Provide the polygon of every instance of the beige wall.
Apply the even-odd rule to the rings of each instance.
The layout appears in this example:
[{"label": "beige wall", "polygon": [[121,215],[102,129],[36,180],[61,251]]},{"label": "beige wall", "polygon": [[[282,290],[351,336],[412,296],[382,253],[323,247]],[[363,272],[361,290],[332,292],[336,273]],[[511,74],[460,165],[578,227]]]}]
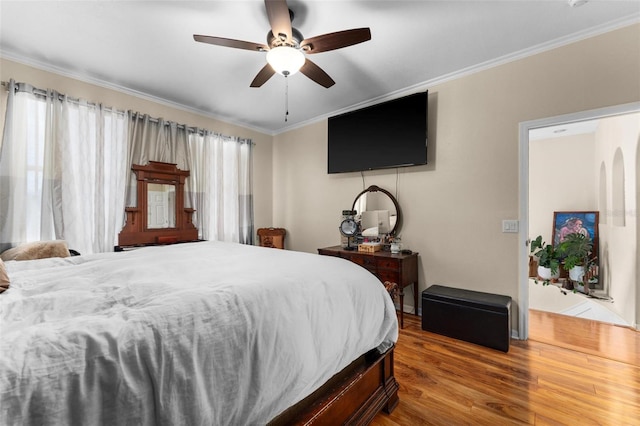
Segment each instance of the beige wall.
[{"label": "beige wall", "polygon": [[[402,235],[405,246],[420,253],[420,291],[434,283],[508,295],[514,299],[513,328],[518,328],[518,259],[519,253],[518,234],[501,233],[501,220],[518,218],[519,197],[518,126],[520,122],[632,102],[640,100],[640,24],[628,27],[428,88],[429,92],[429,165],[397,170],[398,199],[404,215]],[[327,122],[318,123],[274,137],[274,222],[291,232],[290,249],[313,252],[316,248],[339,243],[337,227],[341,209],[350,206],[363,185],[359,172],[332,176],[326,173],[326,144]],[[365,172],[365,186],[376,184],[395,193],[397,171]],[[405,302],[413,304],[409,293]]]},{"label": "beige wall", "polygon": [[[204,128],[227,135],[252,139],[255,144],[253,165],[255,221],[257,226],[269,226],[272,221],[272,136],[222,121],[116,91],[31,67],[5,59],[0,58],[0,79],[5,82],[12,78],[18,82],[25,82],[42,89],[54,89],[73,98],[81,98],[121,110],[132,110],[148,114],[153,117],[160,118],[191,126]],[[2,89],[0,103],[0,133],[4,122],[6,103],[6,91]]]},{"label": "beige wall", "polygon": [[597,198],[597,178],[599,171],[599,164],[595,166],[595,134],[586,134],[530,141],[529,149],[529,236],[532,240],[541,234],[544,242],[552,243],[553,217],[554,211],[598,211]]},{"label": "beige wall", "polygon": [[[596,163],[593,169],[599,172],[601,163],[605,164],[607,185],[606,189],[607,207],[600,207],[600,215],[606,215],[605,223],[601,223],[599,228],[601,274],[606,288],[614,301],[609,308],[631,324],[639,324],[636,300],[638,274],[636,263],[638,256],[637,226],[636,195],[637,168],[636,155],[640,140],[640,114],[635,113],[610,118],[601,121],[595,134],[596,148]],[[619,149],[622,153],[624,172],[624,186],[620,190],[624,191],[625,207],[623,211],[617,209],[612,202],[612,195],[614,191],[612,174],[616,172],[613,162],[615,154]],[[616,215],[625,215],[624,226],[618,225],[614,219]]]}]

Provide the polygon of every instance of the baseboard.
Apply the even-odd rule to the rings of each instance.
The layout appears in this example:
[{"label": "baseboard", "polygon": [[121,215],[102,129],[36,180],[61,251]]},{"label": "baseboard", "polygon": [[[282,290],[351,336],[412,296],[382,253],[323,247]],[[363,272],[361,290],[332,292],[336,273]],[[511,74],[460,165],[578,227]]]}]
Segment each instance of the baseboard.
[{"label": "baseboard", "polygon": [[[406,305],[405,303],[404,308],[404,313],[407,314],[422,316],[422,309],[418,309],[418,312],[416,313],[415,309],[416,308],[411,305]],[[399,303],[395,303],[396,311],[400,311],[400,305]]]}]

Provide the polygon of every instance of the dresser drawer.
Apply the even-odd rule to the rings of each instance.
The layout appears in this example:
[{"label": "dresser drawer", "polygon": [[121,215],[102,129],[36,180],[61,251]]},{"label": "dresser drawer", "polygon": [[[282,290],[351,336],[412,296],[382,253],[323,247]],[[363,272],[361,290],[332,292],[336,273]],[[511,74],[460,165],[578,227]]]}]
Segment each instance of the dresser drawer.
[{"label": "dresser drawer", "polygon": [[377,276],[381,282],[389,281],[397,284],[401,288],[414,284],[414,300],[418,300],[417,291],[418,272],[417,253],[391,255],[387,253],[380,252],[368,253],[353,251],[348,251],[339,246],[318,249],[319,254],[326,255],[339,256],[360,266]]},{"label": "dresser drawer", "polygon": [[383,258],[379,258],[376,262],[378,270],[379,269],[398,269],[400,264],[399,260],[395,259]]},{"label": "dresser drawer", "polygon": [[388,270],[384,270],[378,269],[376,275],[382,282],[388,281],[400,284],[400,277],[398,271]]},{"label": "dresser drawer", "polygon": [[376,263],[375,258],[368,256],[357,255],[345,255],[344,258],[350,260],[350,261],[370,270],[376,270]]}]

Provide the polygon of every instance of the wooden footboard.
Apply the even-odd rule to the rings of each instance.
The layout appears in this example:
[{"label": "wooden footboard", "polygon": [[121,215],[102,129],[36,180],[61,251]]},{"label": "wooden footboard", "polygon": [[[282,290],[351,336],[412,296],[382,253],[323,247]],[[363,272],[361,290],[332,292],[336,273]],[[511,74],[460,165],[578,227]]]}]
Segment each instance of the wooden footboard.
[{"label": "wooden footboard", "polygon": [[362,356],[329,380],[326,384],[297,404],[291,407],[272,420],[268,425],[300,425],[323,424],[339,425],[343,424],[352,425],[367,425],[381,409],[390,414],[399,402],[397,393],[399,386],[393,374],[393,354],[394,346],[382,355],[373,350]]}]

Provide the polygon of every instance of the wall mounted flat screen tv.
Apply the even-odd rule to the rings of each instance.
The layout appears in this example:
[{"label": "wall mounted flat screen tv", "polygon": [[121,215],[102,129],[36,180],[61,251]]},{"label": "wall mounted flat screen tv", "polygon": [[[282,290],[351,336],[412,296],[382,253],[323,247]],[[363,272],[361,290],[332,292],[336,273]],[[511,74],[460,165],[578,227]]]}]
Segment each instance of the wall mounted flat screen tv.
[{"label": "wall mounted flat screen tv", "polygon": [[378,169],[420,165],[427,164],[427,92],[422,92],[328,118],[328,173],[354,172]]}]

